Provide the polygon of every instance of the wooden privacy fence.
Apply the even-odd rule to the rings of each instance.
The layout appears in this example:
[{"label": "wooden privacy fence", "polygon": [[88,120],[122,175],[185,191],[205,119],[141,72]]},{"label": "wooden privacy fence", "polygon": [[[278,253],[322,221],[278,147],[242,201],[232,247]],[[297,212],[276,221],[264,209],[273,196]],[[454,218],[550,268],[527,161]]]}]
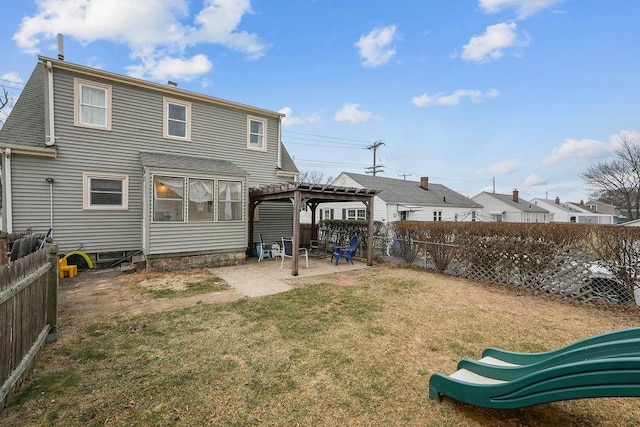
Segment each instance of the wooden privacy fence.
[{"label": "wooden privacy fence", "polygon": [[4,408],[9,400],[25,378],[43,344],[57,340],[58,247],[52,245],[41,249],[0,268],[0,380],[3,384],[0,388],[0,411]]}]

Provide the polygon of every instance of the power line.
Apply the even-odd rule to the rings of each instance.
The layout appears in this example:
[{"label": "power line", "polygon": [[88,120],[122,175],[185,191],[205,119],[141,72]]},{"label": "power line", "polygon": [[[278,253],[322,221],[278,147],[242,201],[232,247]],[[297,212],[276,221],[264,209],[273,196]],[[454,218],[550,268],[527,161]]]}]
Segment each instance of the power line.
[{"label": "power line", "polygon": [[295,134],[308,136],[312,136],[318,138],[332,139],[346,141],[359,142],[367,144],[371,144],[371,141],[355,139],[351,139],[347,138],[337,137],[321,135],[305,133],[292,131],[284,131],[281,133],[286,134]]}]

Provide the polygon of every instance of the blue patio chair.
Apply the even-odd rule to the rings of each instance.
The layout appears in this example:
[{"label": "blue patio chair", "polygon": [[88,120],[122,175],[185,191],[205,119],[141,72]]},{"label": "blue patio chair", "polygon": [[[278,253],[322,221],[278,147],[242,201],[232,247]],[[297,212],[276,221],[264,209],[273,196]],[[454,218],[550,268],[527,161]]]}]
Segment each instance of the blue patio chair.
[{"label": "blue patio chair", "polygon": [[257,246],[257,262],[261,262],[265,257],[269,258],[271,257],[271,253],[270,249],[268,249],[267,245],[264,241],[263,236],[260,232],[259,237],[259,243]]},{"label": "blue patio chair", "polygon": [[350,243],[349,247],[334,247],[331,258],[330,262],[332,262],[334,257],[336,258],[336,264],[337,266],[341,257],[345,259],[353,265],[353,261],[352,259],[355,252],[357,248],[359,240],[357,236],[353,236]]}]

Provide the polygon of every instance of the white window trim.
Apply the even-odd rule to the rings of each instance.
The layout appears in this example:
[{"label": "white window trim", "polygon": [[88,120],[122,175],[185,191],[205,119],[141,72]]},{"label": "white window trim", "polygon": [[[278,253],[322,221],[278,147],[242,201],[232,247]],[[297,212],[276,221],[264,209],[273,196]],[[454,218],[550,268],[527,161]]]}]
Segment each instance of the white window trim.
[{"label": "white window trim", "polygon": [[[192,104],[189,102],[181,100],[165,97],[163,97],[163,137],[166,139],[171,139],[185,141],[191,141],[191,118]],[[169,104],[174,104],[184,106],[186,109],[186,128],[185,137],[181,137],[173,135],[169,135],[168,122],[169,118],[168,113]]]},{"label": "white window trim", "polygon": [[[366,209],[362,208],[347,208],[346,219],[349,220],[358,221],[362,221],[366,220]],[[350,211],[354,211],[352,216]],[[362,213],[362,215],[359,214]]]},{"label": "white window trim", "polygon": [[[83,210],[128,210],[129,188],[129,177],[126,175],[106,174],[83,172]],[[115,180],[120,180],[123,184],[122,205],[118,206],[112,205],[90,205],[90,187],[89,182],[91,178]]]},{"label": "white window trim", "polygon": [[[267,120],[263,118],[252,116],[247,116],[247,149],[249,150],[265,152],[267,151]],[[263,125],[262,143],[262,147],[258,147],[252,146],[250,141],[251,133],[251,121],[257,121],[262,123]]]},{"label": "white window trim", "polygon": [[[112,130],[112,86],[110,85],[103,84],[77,78],[74,78],[74,126],[97,129],[108,130]],[[93,87],[102,89],[106,91],[106,125],[104,126],[81,122],[81,86]]]}]

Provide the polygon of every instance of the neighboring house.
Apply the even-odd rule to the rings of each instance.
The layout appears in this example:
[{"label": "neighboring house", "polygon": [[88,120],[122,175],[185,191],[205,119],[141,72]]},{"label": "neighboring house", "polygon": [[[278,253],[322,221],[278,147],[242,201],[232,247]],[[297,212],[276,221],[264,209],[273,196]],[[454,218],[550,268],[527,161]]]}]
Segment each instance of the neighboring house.
[{"label": "neighboring house", "polygon": [[514,190],[512,195],[483,192],[473,197],[472,200],[483,205],[480,221],[497,222],[537,223],[548,223],[550,220],[550,212],[545,209],[519,197],[519,190]]},{"label": "neighboring house", "polygon": [[[280,140],[282,114],[177,88],[175,84],[163,85],[45,57],[39,56],[39,61],[0,133],[0,149],[2,153],[3,219],[2,230],[19,233],[30,225],[34,232],[44,233],[52,226],[54,239],[63,254],[81,248],[97,262],[109,262],[142,253],[149,265],[187,259],[194,263],[231,264],[243,261],[248,246],[248,190],[259,186],[295,181],[298,171]],[[266,202],[261,205],[255,223],[255,232],[271,232],[274,238],[292,234],[292,205]]]},{"label": "neighboring house", "polygon": [[564,202],[563,206],[577,210],[583,212],[583,215],[580,223],[589,224],[615,224],[615,220],[612,214],[603,214],[597,213],[590,209],[585,205],[583,201],[578,202],[580,203]]},{"label": "neighboring house", "polygon": [[613,205],[601,202],[600,201],[591,199],[584,203],[584,206],[593,212],[601,214],[606,214],[614,216],[614,223],[619,224],[623,223],[629,220],[625,213],[623,213],[621,209]]},{"label": "neighboring house", "polygon": [[559,197],[554,200],[538,198],[535,198],[530,201],[538,206],[542,207],[550,212],[550,222],[572,223],[587,224],[613,224],[614,219],[612,215],[601,214],[597,214],[571,203],[561,203]]},{"label": "neighboring house", "polygon": [[[420,182],[359,174],[343,172],[333,181],[332,185],[343,187],[372,189],[379,191],[374,200],[374,207],[373,211],[374,221],[391,222],[402,220],[431,221],[474,221],[482,206],[466,197],[442,185],[430,183],[427,177],[422,177]],[[324,203],[318,206],[316,216],[318,220],[330,219],[351,220],[366,220],[366,210],[363,203],[343,202],[341,203]]]}]

